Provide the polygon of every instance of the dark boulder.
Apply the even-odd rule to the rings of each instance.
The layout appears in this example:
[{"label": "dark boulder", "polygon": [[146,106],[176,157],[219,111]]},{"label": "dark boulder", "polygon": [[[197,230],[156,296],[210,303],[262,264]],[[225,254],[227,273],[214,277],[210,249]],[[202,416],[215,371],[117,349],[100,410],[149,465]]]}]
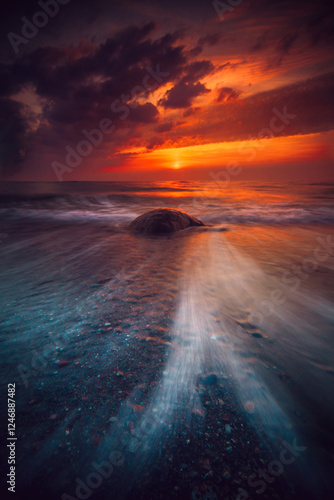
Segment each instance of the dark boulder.
[{"label": "dark boulder", "polygon": [[132,231],[147,234],[158,234],[171,233],[195,226],[205,226],[202,222],[194,217],[186,213],[179,210],[166,208],[158,208],[160,209],[153,210],[143,214],[130,223],[129,228]]}]

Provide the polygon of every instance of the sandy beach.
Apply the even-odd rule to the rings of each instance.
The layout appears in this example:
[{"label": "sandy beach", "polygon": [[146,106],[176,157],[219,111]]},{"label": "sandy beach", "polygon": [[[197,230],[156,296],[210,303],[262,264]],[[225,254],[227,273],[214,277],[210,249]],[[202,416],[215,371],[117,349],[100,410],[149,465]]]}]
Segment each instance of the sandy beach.
[{"label": "sandy beach", "polygon": [[[331,225],[307,223],[307,217],[298,223],[232,223],[223,216],[216,201],[201,215],[209,230],[197,228],[159,237],[134,235],[127,230],[128,222],[150,205],[173,206],[173,199],[155,191],[148,202],[141,192],[125,200],[120,193],[112,193],[107,200],[83,210],[73,206],[50,207],[51,200],[24,200],[25,218],[17,200],[2,207],[3,217],[1,232],[8,235],[1,245],[1,298],[2,387],[15,382],[18,449],[17,485],[18,495],[52,499],[94,498],[141,499],[252,499],[329,498],[331,487],[333,390],[333,288],[333,231]],[[197,214],[186,193],[181,202]]]}]

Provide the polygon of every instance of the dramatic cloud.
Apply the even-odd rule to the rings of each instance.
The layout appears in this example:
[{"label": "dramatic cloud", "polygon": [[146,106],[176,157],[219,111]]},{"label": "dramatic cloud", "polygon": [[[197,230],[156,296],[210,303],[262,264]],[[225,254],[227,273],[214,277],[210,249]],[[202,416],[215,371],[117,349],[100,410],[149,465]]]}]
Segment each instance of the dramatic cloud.
[{"label": "dramatic cloud", "polygon": [[172,130],[174,127],[174,126],[173,122],[166,122],[160,125],[156,128],[157,132],[162,133],[168,132]]},{"label": "dramatic cloud", "polygon": [[2,176],[12,175],[17,172],[24,161],[26,154],[28,134],[28,124],[27,120],[24,116],[24,108],[22,104],[9,99],[0,99],[0,172]]},{"label": "dramatic cloud", "polygon": [[[203,110],[197,123],[191,126],[180,129],[179,138],[177,131],[173,130],[173,136],[176,143],[182,138],[195,138],[192,144],[199,143],[199,137],[203,138],[203,143],[245,140],[267,137],[308,134],[330,131],[334,129],[334,72],[322,76],[254,95],[247,98],[228,101]],[[274,133],[269,129],[273,123]]]},{"label": "dramatic cloud", "polygon": [[217,96],[217,101],[218,103],[223,102],[228,102],[236,100],[240,95],[242,91],[226,87],[224,87],[219,90],[218,98]]},{"label": "dramatic cloud", "polygon": [[182,108],[186,108],[191,106],[194,99],[195,98],[206,93],[211,92],[203,84],[199,82],[195,84],[193,83],[187,83],[183,81],[180,81],[170,90],[166,92],[165,97],[158,102],[165,108],[177,109]]},{"label": "dramatic cloud", "polygon": [[151,103],[147,103],[143,105],[139,105],[137,108],[133,109],[129,115],[129,120],[140,123],[153,123],[157,121],[157,118],[159,114],[158,109]]},{"label": "dramatic cloud", "polygon": [[184,76],[179,80],[173,88],[167,91],[163,99],[159,100],[159,104],[165,108],[176,109],[187,108],[191,106],[194,99],[199,96],[203,95],[210,92],[210,89],[207,89],[204,84],[198,81],[213,72],[214,67],[210,61],[203,60],[201,61],[194,62],[186,67]]},{"label": "dramatic cloud", "polygon": [[182,2],[171,0],[167,7],[161,2],[135,0],[120,2],[105,0],[69,2],[42,28],[15,53],[7,36],[10,31],[21,35],[23,15],[32,20],[39,3],[18,1],[4,5],[0,22],[4,36],[0,48],[1,150],[0,155],[1,175],[5,178],[22,170],[22,174],[52,176],[52,170],[41,169],[55,161],[64,161],[67,146],[74,148],[84,139],[83,132],[99,128],[101,123],[111,122],[110,130],[81,167],[82,174],[113,157],[125,161],[131,151],[141,151],[246,139],[257,136],[259,130],[267,127],[275,108],[281,111],[286,107],[296,118],[277,135],[320,133],[333,129],[333,87],[334,3],[325,1],[299,0],[293,2],[286,0],[242,2],[220,20],[211,2],[186,0]]}]

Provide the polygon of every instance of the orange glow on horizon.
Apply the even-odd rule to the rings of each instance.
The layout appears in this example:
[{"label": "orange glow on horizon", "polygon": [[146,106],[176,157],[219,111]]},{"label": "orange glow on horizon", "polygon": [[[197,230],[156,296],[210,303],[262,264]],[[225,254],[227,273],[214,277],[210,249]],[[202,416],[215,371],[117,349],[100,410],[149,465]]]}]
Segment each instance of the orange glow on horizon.
[{"label": "orange glow on horizon", "polygon": [[[324,158],[328,152],[328,148],[325,147],[323,134],[310,134],[294,136],[278,137],[266,139],[204,144],[175,148],[158,149],[151,151],[147,151],[140,147],[135,150],[127,150],[121,153],[132,154],[124,159],[124,163],[111,167],[105,166],[102,172],[118,169],[124,170],[131,169],[142,169],[149,171],[168,169],[177,170],[191,168],[216,167],[237,164],[245,167],[249,166],[273,165],[277,163],[285,163],[314,160]],[[117,161],[117,155],[112,158]]]}]

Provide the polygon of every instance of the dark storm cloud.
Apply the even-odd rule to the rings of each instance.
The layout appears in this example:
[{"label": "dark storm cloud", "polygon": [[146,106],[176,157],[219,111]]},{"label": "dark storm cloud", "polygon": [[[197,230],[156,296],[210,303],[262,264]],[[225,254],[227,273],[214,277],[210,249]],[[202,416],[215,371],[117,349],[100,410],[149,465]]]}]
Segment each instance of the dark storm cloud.
[{"label": "dark storm cloud", "polygon": [[[168,33],[159,38],[151,39],[157,27],[152,21],[140,27],[134,26],[125,28],[98,46],[88,43],[82,43],[75,47],[40,47],[30,53],[18,57],[13,64],[0,66],[1,88],[3,96],[9,96],[28,85],[32,86],[39,97],[45,99],[44,110],[44,117],[52,127],[60,133],[60,125],[64,125],[64,134],[68,134],[67,125],[72,127],[71,133],[75,136],[75,130],[99,121],[106,113],[115,99],[128,103],[143,95],[134,88],[141,85],[147,74],[147,66],[156,72],[158,67],[164,76],[157,81],[151,78],[150,86],[155,90],[159,85],[178,79],[175,87],[166,101],[166,107],[188,107],[194,98],[210,91],[198,80],[214,70],[213,64],[206,60],[191,62],[184,46],[177,43],[180,36],[176,33]],[[151,123],[157,120],[158,109],[151,102],[139,106],[137,102],[132,108],[129,120],[136,123]],[[150,93],[149,88],[145,93],[147,97]]]},{"label": "dark storm cloud", "polygon": [[[270,123],[274,119],[275,136],[280,136],[319,133],[334,129],[334,72],[325,75],[250,96],[244,99],[239,99],[215,105],[214,108],[202,110],[201,119],[198,126],[184,128],[179,132],[186,141],[188,137],[203,137],[208,142],[219,142],[245,140],[259,138],[260,131],[266,138],[272,134],[269,129]],[[274,108],[283,116],[283,121],[278,120]],[[175,141],[178,141],[177,131],[173,131]],[[284,114],[288,114],[285,121]]]},{"label": "dark storm cloud", "polygon": [[217,102],[227,102],[235,100],[240,96],[241,92],[241,91],[227,87],[224,87],[219,90],[218,98],[217,96]]},{"label": "dark storm cloud", "polygon": [[212,46],[216,44],[220,39],[222,35],[218,33],[212,33],[214,34],[209,34],[199,39],[199,44],[202,45],[206,44],[210,46]]},{"label": "dark storm cloud", "polygon": [[151,103],[146,103],[143,105],[138,105],[138,107],[133,109],[129,115],[129,120],[134,122],[141,123],[152,123],[156,122],[159,114],[158,109]]},{"label": "dark storm cloud", "polygon": [[152,137],[146,145],[147,150],[152,150],[158,148],[158,147],[163,145],[165,141],[164,139],[160,137],[155,136],[153,137]]},{"label": "dark storm cloud", "polygon": [[183,116],[185,118],[186,118],[195,114],[199,111],[200,111],[200,108],[198,107],[193,107],[195,108],[190,108],[184,111]]},{"label": "dark storm cloud", "polygon": [[267,41],[269,32],[266,30],[265,32],[258,36],[255,42],[251,47],[251,52],[257,52],[267,48]]},{"label": "dark storm cloud", "polygon": [[[171,0],[167,4],[159,0],[125,0],[121,2],[110,0],[70,0],[47,25],[15,55],[7,38],[8,31],[20,33],[22,16],[30,17],[40,8],[37,1],[17,0],[3,4],[0,22],[2,37],[1,54],[7,53],[0,63],[0,93],[2,97],[1,128],[1,156],[4,173],[20,166],[26,151],[38,150],[38,161],[42,162],[40,144],[48,157],[53,157],[67,145],[82,140],[82,130],[95,128],[104,117],[111,118],[117,125],[116,132],[107,136],[97,155],[104,158],[115,148],[147,145],[151,150],[164,142],[154,134],[163,133],[167,144],[179,143],[183,136],[205,142],[245,137],[256,130],[270,117],[272,106],[296,107],[298,116],[291,126],[292,133],[327,130],[334,125],[331,116],[333,111],[331,79],[333,75],[309,80],[244,99],[230,81],[230,73],[255,59],[259,72],[269,68],[281,68],[277,73],[285,71],[284,65],[288,59],[290,68],[302,58],[306,59],[305,68],[321,60],[326,68],[326,55],[334,41],[333,19],[334,3],[323,0],[271,0],[245,0],[221,23],[211,2],[200,0]],[[33,94],[41,109],[40,119],[34,122],[26,106],[15,101],[13,96],[23,91]],[[229,83],[222,81],[218,90],[203,81],[208,75],[225,68]],[[151,89],[140,90],[148,68],[165,74],[161,80],[150,79]],[[168,82],[168,89],[157,104],[150,103],[152,93]],[[124,121],[110,108],[115,101],[129,111]],[[207,95],[201,110],[196,104],[196,98]],[[191,119],[182,124],[180,116]],[[239,82],[243,87],[250,82]]]},{"label": "dark storm cloud", "polygon": [[284,56],[295,46],[299,37],[300,40],[299,50],[305,51],[320,44],[324,46],[331,46],[334,42],[334,3],[326,0],[320,0],[316,2],[312,0],[295,0],[292,2],[288,0],[274,0],[270,2],[263,0],[251,2],[244,2],[245,9],[243,13],[244,18],[252,18],[256,19],[258,25],[262,27],[262,32],[257,38],[250,48],[251,52],[264,51],[272,49],[277,53],[276,57],[276,61],[279,65]]},{"label": "dark storm cloud", "polygon": [[277,52],[282,53],[283,55],[287,54],[292,47],[294,43],[298,37],[298,33],[297,32],[295,33],[289,33],[285,35],[278,41],[277,46]]},{"label": "dark storm cloud", "polygon": [[203,60],[191,63],[184,68],[184,75],[175,85],[172,89],[168,90],[163,98],[158,103],[165,108],[176,109],[187,108],[191,106],[194,99],[197,97],[210,92],[210,89],[207,89],[204,84],[198,81],[213,72],[215,68],[210,61]]},{"label": "dark storm cloud", "polygon": [[172,122],[166,122],[161,124],[156,128],[157,133],[158,132],[161,133],[170,132],[174,127],[174,123]]},{"label": "dark storm cloud", "polygon": [[12,175],[18,171],[25,157],[27,144],[28,124],[24,115],[23,105],[15,101],[4,98],[0,100],[0,175],[3,176]]},{"label": "dark storm cloud", "polygon": [[181,81],[187,83],[194,83],[200,79],[203,78],[213,72],[215,68],[211,62],[207,60],[203,60],[201,61],[197,61],[192,63],[185,67],[185,74]]},{"label": "dark storm cloud", "polygon": [[298,31],[293,33],[289,33],[280,38],[277,42],[275,48],[275,54],[269,59],[268,64],[268,68],[277,67],[281,65],[283,61],[285,56],[287,56],[295,43],[298,37]]},{"label": "dark storm cloud", "polygon": [[205,87],[205,85],[199,82],[195,84],[193,83],[187,83],[183,81],[180,81],[170,90],[166,92],[165,97],[158,102],[165,108],[175,109],[186,108],[190,106],[195,98],[211,91]]},{"label": "dark storm cloud", "polygon": [[[167,34],[160,38],[153,40],[147,37],[155,30],[155,23],[151,22],[141,27],[129,27],[121,31],[97,47],[90,44],[82,44],[78,47],[62,48],[42,47],[20,57],[11,65],[1,65],[0,70],[2,95],[9,96],[28,85],[34,86],[39,97],[46,98],[45,117],[51,124],[55,122],[64,124],[79,125],[95,120],[99,120],[110,106],[113,100],[124,96],[123,102],[133,99],[132,91],[136,85],[141,85],[149,67],[155,72],[158,66],[166,77],[155,82],[151,77],[150,86],[155,89],[163,82],[175,79],[179,74],[183,73],[188,61],[183,53],[183,45],[173,46],[177,39],[177,34]],[[158,112],[153,104],[147,103],[133,110],[130,119],[135,122],[153,122]],[[193,69],[198,73],[204,72],[201,65]]]}]

